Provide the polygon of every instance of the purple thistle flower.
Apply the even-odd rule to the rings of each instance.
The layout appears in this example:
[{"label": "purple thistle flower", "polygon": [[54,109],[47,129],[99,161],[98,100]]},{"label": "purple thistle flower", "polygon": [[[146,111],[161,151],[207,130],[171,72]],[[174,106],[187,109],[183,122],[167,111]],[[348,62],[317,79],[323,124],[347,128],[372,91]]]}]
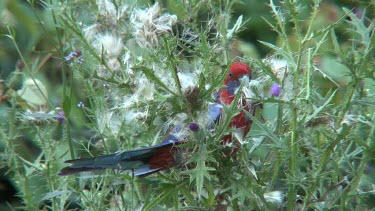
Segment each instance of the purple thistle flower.
[{"label": "purple thistle flower", "polygon": [[270,87],[269,92],[272,96],[279,97],[281,92],[281,88],[279,84],[275,83]]},{"label": "purple thistle flower", "polygon": [[59,111],[61,112],[58,112],[60,116],[61,117],[57,117],[56,119],[61,125],[65,120],[65,115],[64,111]]},{"label": "purple thistle flower", "polygon": [[194,132],[198,131],[199,129],[199,125],[196,123],[193,122],[189,124],[189,129]]}]

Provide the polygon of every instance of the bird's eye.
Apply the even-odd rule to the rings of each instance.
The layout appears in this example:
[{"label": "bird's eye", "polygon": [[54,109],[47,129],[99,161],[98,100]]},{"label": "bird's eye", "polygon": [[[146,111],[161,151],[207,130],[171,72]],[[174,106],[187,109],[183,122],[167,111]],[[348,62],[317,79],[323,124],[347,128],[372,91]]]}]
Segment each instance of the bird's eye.
[{"label": "bird's eye", "polygon": [[232,75],[234,74],[230,73],[227,75],[231,78],[234,76]]}]

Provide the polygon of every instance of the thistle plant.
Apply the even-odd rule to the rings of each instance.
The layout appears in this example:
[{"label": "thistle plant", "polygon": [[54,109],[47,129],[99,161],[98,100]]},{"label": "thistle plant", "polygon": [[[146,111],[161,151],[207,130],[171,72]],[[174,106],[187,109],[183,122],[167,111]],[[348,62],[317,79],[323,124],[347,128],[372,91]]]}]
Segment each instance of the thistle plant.
[{"label": "thistle plant", "polygon": [[[270,50],[262,60],[243,51],[238,55],[235,45],[240,39],[238,35],[252,19],[246,20],[241,13],[235,18],[233,11],[241,1],[159,1],[151,3],[124,0],[52,1],[42,3],[46,13],[35,15],[45,33],[52,34],[50,52],[33,50],[31,57],[25,54],[17,39],[18,33],[10,21],[2,38],[9,40],[15,48],[23,65],[0,82],[1,115],[0,132],[1,166],[17,188],[17,200],[0,207],[29,210],[45,209],[62,210],[203,210],[279,210],[372,209],[374,194],[374,71],[374,20],[366,9],[336,8],[338,17],[327,22],[320,20],[328,3],[318,0],[310,2],[286,0],[281,2],[270,0],[266,6],[271,18],[264,18],[263,22],[277,35],[277,41],[272,42],[261,40],[257,41]],[[60,177],[57,172],[65,166],[65,160],[101,155],[158,144],[168,133],[187,143],[177,147],[176,166],[146,177],[136,177],[132,171],[111,170]],[[211,106],[216,99],[230,65],[236,61],[246,63],[252,68],[253,78],[241,81],[240,88],[244,95],[237,94],[233,104],[217,108],[224,112],[217,124],[208,117],[207,112],[216,112]],[[237,106],[242,98],[259,105],[256,113],[246,112],[246,117],[253,122],[250,133],[244,138],[229,126],[231,118],[241,111]],[[233,143],[221,144],[222,137],[231,132],[240,145],[236,156],[228,156],[228,151],[233,150]],[[52,67],[59,70],[58,84],[54,84],[46,79],[47,69]]]}]

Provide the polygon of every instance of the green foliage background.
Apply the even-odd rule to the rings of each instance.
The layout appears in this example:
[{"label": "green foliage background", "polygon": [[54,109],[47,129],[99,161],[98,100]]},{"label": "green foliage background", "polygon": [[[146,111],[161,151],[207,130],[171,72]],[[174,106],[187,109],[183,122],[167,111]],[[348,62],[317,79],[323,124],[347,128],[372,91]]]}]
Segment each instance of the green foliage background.
[{"label": "green foliage background", "polygon": [[[374,117],[375,66],[374,51],[375,5],[370,1],[258,1],[254,0],[240,1],[187,1],[169,0],[159,1],[163,13],[176,14],[178,22],[173,27],[173,33],[159,35],[156,47],[141,48],[132,33],[130,15],[135,8],[148,8],[156,2],[108,0],[119,10],[125,2],[129,6],[121,20],[113,24],[95,0],[43,1],[4,0],[0,2],[0,169],[0,210],[67,210],[71,209],[94,210],[251,210],[328,210],[370,210],[375,206]],[[177,114],[188,113],[187,122],[195,122],[213,99],[210,93],[219,89],[228,67],[233,61],[243,61],[252,66],[254,78],[267,75],[282,86],[283,95],[279,98],[262,98],[263,108],[255,117],[249,116],[255,123],[236,157],[223,157],[220,137],[231,130],[225,124],[217,126],[215,135],[203,129],[193,135],[185,159],[187,164],[144,178],[135,178],[130,175],[113,171],[101,172],[105,176],[95,177],[84,175],[60,177],[56,174],[64,165],[63,160],[103,154],[150,145],[160,141]],[[114,60],[103,51],[98,51],[84,33],[84,27],[99,24],[98,31],[113,33],[124,42],[123,48]],[[200,91],[197,100],[192,103],[185,96],[179,72],[193,71],[196,66],[199,71],[197,85]],[[270,62],[275,60],[282,61],[288,65],[288,74],[278,77]],[[137,92],[146,87],[155,87],[153,98],[148,99]],[[243,19],[241,27],[232,38],[227,35],[242,14]],[[148,114],[127,123],[130,110]],[[132,96],[137,100],[133,107],[120,107]],[[268,199],[276,191],[282,192],[279,203]],[[237,111],[234,105],[226,109],[227,119]],[[123,56],[128,55],[133,65],[130,71]],[[71,60],[65,61],[70,52],[80,53]],[[66,121],[57,120],[61,111],[65,112]],[[110,113],[118,119],[103,118]],[[33,90],[28,94],[20,94],[27,89]],[[78,107],[79,102],[83,102],[85,107]],[[34,85],[28,87],[26,81]]]}]

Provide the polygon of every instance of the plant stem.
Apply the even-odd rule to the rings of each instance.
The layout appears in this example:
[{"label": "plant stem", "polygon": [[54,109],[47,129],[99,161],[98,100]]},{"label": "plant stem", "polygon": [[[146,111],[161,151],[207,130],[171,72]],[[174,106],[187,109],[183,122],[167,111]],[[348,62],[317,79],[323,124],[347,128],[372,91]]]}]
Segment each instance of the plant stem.
[{"label": "plant stem", "polygon": [[297,193],[296,192],[296,187],[294,181],[296,178],[297,162],[296,164],[297,156],[297,140],[298,136],[297,127],[298,124],[297,119],[297,108],[293,106],[292,110],[291,111],[291,126],[292,134],[289,145],[290,155],[291,153],[289,169],[290,176],[293,181],[289,184],[288,201],[287,206],[289,211],[290,210],[294,210],[296,197]]}]

